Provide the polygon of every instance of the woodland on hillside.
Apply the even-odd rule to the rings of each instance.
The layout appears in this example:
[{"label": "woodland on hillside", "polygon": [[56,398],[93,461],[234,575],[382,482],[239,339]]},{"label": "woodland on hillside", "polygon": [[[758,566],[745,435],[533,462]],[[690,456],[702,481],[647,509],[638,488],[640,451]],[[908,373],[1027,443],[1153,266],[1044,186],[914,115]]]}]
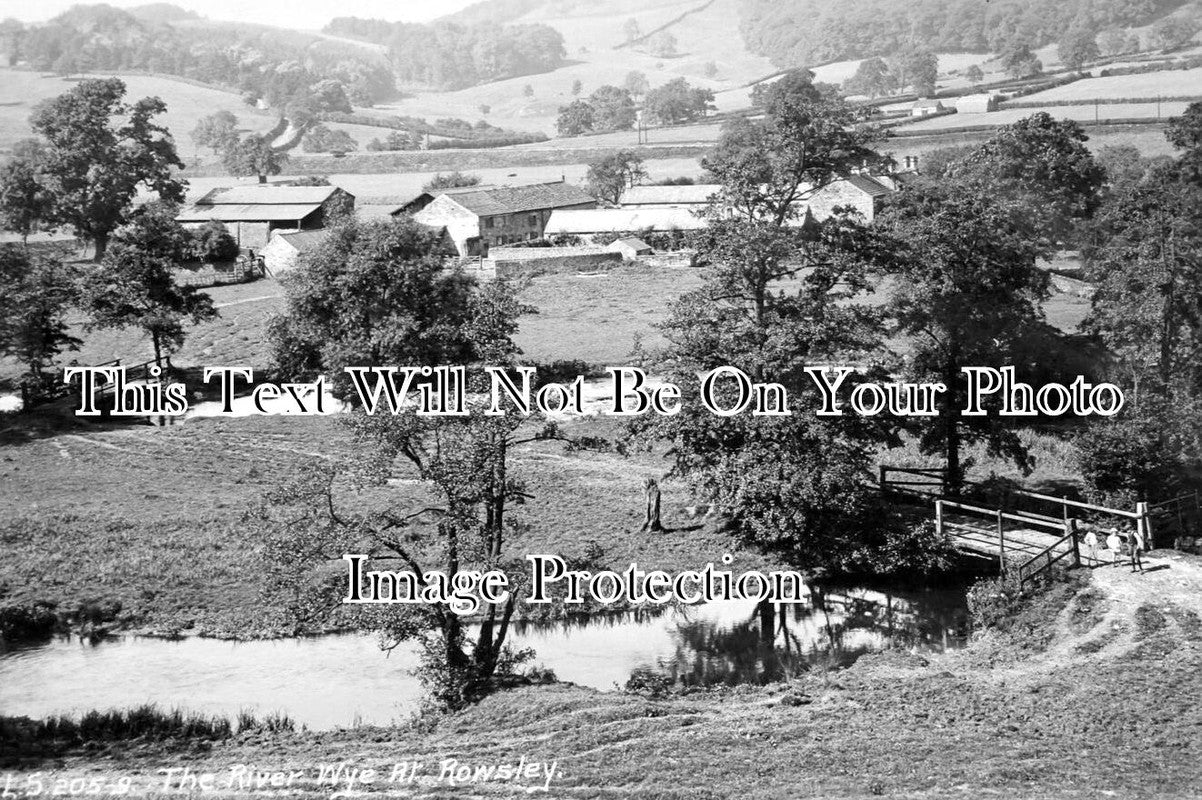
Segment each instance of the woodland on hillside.
[{"label": "woodland on hillside", "polygon": [[840,60],[891,54],[911,46],[941,52],[1001,52],[1016,44],[1038,47],[1057,41],[1073,26],[1096,31],[1145,25],[1170,12],[1191,4],[1180,0],[1065,0],[1053,3],[1042,0],[913,0],[903,3],[890,0],[743,0],[740,29],[747,48],[783,66],[807,66]]}]

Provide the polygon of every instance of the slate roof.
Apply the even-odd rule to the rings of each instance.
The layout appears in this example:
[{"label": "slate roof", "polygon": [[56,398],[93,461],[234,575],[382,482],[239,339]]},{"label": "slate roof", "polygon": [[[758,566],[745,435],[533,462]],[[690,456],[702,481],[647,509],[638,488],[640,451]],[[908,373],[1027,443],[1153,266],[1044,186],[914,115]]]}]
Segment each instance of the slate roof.
[{"label": "slate roof", "polygon": [[843,179],[852,186],[866,193],[875,198],[891,194],[892,190],[869,176],[860,174],[852,174]]},{"label": "slate roof", "polygon": [[215,219],[225,222],[254,222],[299,221],[321,208],[321,203],[295,204],[220,204],[195,205],[176,216],[178,222],[204,222]]},{"label": "slate roof", "polygon": [[491,216],[539,210],[544,210],[595,203],[595,198],[576,186],[561,182],[519,186],[485,187],[465,187],[437,192],[438,196],[446,193],[457,204],[478,216]]},{"label": "slate roof", "polygon": [[340,188],[333,186],[288,186],[268,184],[262,185],[217,188],[207,193],[196,201],[195,205],[273,205],[296,204],[320,204],[324,202]]},{"label": "slate roof", "polygon": [[278,232],[274,235],[281,237],[300,252],[303,252],[316,246],[326,239],[328,235],[328,231],[324,230],[306,230],[308,231],[285,232]]}]

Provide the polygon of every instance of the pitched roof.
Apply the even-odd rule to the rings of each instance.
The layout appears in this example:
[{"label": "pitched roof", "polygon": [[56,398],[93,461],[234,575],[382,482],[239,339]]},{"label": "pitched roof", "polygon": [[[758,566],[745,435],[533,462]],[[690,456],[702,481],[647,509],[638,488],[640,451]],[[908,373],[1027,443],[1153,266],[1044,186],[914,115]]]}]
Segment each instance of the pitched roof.
[{"label": "pitched roof", "polygon": [[703,205],[709,203],[712,197],[722,191],[722,186],[714,184],[696,184],[692,185],[669,185],[635,186],[626,190],[621,197],[620,205]]},{"label": "pitched roof", "polygon": [[296,204],[322,204],[340,188],[333,186],[289,186],[270,184],[264,185],[225,187],[212,190],[196,201],[195,205],[273,205]]},{"label": "pitched roof", "polygon": [[583,190],[573,185],[561,182],[521,186],[481,187],[464,187],[436,192],[440,195],[448,195],[458,205],[479,216],[489,216],[527,211],[542,210],[596,203],[595,199]]},{"label": "pitched roof", "polygon": [[553,210],[545,229],[545,235],[566,234],[585,234],[605,232],[623,232],[650,229],[658,231],[681,230],[697,230],[705,227],[707,222],[689,209],[680,207],[665,207],[661,208],[634,208],[567,210]]},{"label": "pitched roof", "polygon": [[316,246],[326,239],[328,235],[328,231],[324,230],[305,230],[307,231],[284,232],[276,232],[275,235],[282,238],[299,251],[303,252]]},{"label": "pitched roof", "polygon": [[321,208],[320,203],[303,204],[217,204],[197,205],[183,211],[175,218],[180,222],[205,222],[211,220],[218,220],[226,222],[254,222],[299,221]]},{"label": "pitched roof", "polygon": [[843,179],[849,184],[858,189],[870,195],[875,198],[893,193],[891,189],[869,176],[861,174],[852,174]]}]

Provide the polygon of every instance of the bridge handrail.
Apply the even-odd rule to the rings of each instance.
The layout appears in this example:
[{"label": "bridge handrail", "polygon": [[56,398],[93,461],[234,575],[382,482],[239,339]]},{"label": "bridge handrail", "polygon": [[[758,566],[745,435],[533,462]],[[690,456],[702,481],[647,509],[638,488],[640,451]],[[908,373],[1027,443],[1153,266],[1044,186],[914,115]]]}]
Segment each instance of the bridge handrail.
[{"label": "bridge handrail", "polygon": [[937,506],[948,507],[985,515],[994,519],[1000,518],[1006,520],[1049,527],[1058,530],[1062,530],[1064,524],[1062,520],[1047,517],[1043,518],[1036,516],[1021,515],[947,500],[940,499],[936,501]]},{"label": "bridge handrail", "polygon": [[[1033,579],[1041,573],[1066,556],[1076,552],[1075,546],[1068,548],[1054,557],[1050,555],[1055,549],[1066,542],[1075,543],[1076,531],[1070,531],[1069,533],[1025,562],[1019,565],[1018,572],[1020,584]],[[1046,559],[1046,563],[1027,574],[1027,570],[1040,559]]]}]

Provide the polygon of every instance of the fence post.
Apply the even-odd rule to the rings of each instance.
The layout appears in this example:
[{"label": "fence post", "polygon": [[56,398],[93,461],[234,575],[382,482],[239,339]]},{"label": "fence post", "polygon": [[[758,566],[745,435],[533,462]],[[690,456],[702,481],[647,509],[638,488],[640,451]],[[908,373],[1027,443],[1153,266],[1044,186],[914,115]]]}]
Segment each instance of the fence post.
[{"label": "fence post", "polygon": [[1000,507],[997,511],[996,522],[999,544],[999,573],[1003,575],[1006,573],[1006,560],[1003,511]]},{"label": "fence post", "polygon": [[935,511],[937,535],[941,536],[944,534],[943,511],[943,501],[939,499],[936,499],[935,504]]},{"label": "fence post", "polygon": [[1071,536],[1071,541],[1073,549],[1074,566],[1080,567],[1081,563],[1080,549],[1077,534],[1077,519],[1065,519],[1065,526],[1066,536]]},{"label": "fence post", "polygon": [[1136,522],[1138,530],[1142,533],[1145,544],[1145,549],[1150,550],[1155,549],[1153,541],[1153,533],[1150,521],[1147,502],[1138,502],[1136,506],[1136,510],[1138,517]]},{"label": "fence post", "polygon": [[887,467],[883,465],[879,465],[879,489],[882,494],[886,491],[886,477]]}]

